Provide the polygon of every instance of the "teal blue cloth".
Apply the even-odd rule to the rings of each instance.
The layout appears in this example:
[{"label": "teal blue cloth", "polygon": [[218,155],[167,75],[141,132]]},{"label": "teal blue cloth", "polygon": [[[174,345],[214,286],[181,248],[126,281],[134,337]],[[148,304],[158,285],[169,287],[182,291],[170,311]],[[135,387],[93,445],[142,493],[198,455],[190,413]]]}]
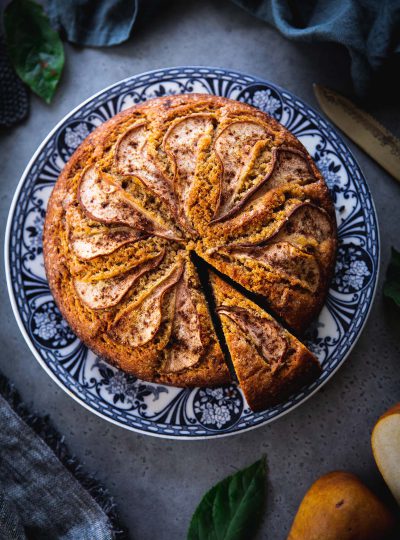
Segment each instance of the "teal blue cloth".
[{"label": "teal blue cloth", "polygon": [[[364,95],[368,92],[372,79],[380,76],[383,67],[395,58],[397,62],[400,57],[400,0],[232,0],[237,4],[259,18],[274,26],[287,38],[307,42],[335,42],[343,45],[348,49],[351,59],[351,73],[356,92],[360,95]],[[130,37],[133,26],[140,26],[149,16],[157,17],[157,9],[162,0],[47,0],[47,11],[54,25],[62,30],[69,41],[86,46],[108,46],[121,43]],[[400,61],[389,69],[389,76],[394,80],[399,78]],[[387,72],[384,79],[387,83]]]},{"label": "teal blue cloth", "polygon": [[[395,57],[398,62],[400,58],[400,0],[236,0],[232,0],[237,4],[259,18],[274,26],[288,39],[307,42],[335,42],[343,45],[348,49],[351,59],[351,73],[355,90],[360,95],[366,95],[374,76],[378,75],[386,63]],[[399,79],[399,70],[393,69],[392,80]]]},{"label": "teal blue cloth", "polygon": [[134,24],[139,26],[156,8],[161,0],[47,0],[46,10],[54,27],[60,30],[67,40],[73,43],[84,46],[100,47],[117,45],[127,40],[130,36]]},{"label": "teal blue cloth", "polygon": [[136,19],[138,10],[138,0],[49,0],[47,4],[47,11],[53,25],[64,32],[68,41],[85,46],[109,46],[118,44],[126,40],[129,36]]}]

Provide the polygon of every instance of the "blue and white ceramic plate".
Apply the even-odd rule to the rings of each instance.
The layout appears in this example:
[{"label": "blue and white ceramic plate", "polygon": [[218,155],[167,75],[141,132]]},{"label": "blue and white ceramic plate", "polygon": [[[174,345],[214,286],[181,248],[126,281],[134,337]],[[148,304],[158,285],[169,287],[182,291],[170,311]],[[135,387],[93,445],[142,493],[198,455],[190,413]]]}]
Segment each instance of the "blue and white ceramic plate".
[{"label": "blue and white ceramic plate", "polygon": [[[345,360],[358,338],[369,313],[375,290],[379,260],[379,239],[377,222],[371,195],[364,178],[350,151],[328,122],[294,95],[268,82],[247,75],[215,68],[184,67],[156,71],[129,78],[110,87],[89,99],[66,116],[46,138],[27,167],[19,184],[10,212],[6,235],[6,268],[9,292],[17,321],[26,340],[38,361],[55,381],[77,401],[100,416],[125,428],[157,436],[186,439],[226,436],[263,425],[281,416],[303,402],[321,387]],[[326,303],[317,321],[309,331],[307,343],[320,359],[323,369],[319,379],[292,396],[284,403],[260,413],[253,413],[248,407],[239,388],[235,384],[215,389],[205,388],[183,389],[146,383],[111,367],[79,341],[62,318],[52,298],[45,275],[42,248],[42,231],[48,198],[62,168],[83,139],[96,127],[123,109],[157,96],[192,92],[215,94],[246,102],[272,115],[300,139],[313,157],[329,185],[336,209],[340,241],[335,274]]]}]

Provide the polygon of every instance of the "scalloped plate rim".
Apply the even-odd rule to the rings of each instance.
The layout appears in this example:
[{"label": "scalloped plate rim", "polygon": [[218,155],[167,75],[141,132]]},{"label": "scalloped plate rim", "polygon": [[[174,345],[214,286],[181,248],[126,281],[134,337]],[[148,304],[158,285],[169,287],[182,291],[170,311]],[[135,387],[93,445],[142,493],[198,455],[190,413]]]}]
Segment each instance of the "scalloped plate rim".
[{"label": "scalloped plate rim", "polygon": [[164,74],[172,70],[179,72],[186,69],[220,71],[228,75],[232,74],[253,79],[258,83],[264,83],[288,94],[295,99],[299,99],[310,110],[318,117],[322,118],[328,127],[335,135],[340,143],[344,146],[358,168],[362,170],[352,151],[332,123],[313,107],[301,98],[277,84],[256,75],[250,75],[239,70],[213,66],[186,65],[160,68],[135,74],[115,82],[95,93],[80,103],[64,116],[59,121],[42,141],[24,169],[13,196],[6,223],[4,251],[6,281],[8,293],[13,313],[21,333],[32,354],[44,370],[62,390],[83,407],[100,418],[121,428],[141,434],[163,439],[176,440],[203,440],[228,437],[244,433],[264,426],[281,418],[306,402],[328,382],[349,357],[360,337],[369,318],[376,294],[380,271],[381,251],[380,228],[374,200],[364,175],[365,186],[371,203],[376,223],[377,244],[377,264],[373,278],[375,281],[368,308],[363,322],[358,331],[357,335],[339,363],[319,385],[308,393],[296,403],[272,417],[255,424],[234,431],[222,432],[212,432],[202,435],[169,434],[143,430],[133,426],[121,423],[93,408],[83,399],[70,390],[55,374],[40,355],[23,324],[13,291],[11,278],[10,259],[10,249],[11,231],[16,205],[27,176],[32,166],[47,143],[50,139],[64,123],[80,109],[100,95],[125,82],[146,75]]}]

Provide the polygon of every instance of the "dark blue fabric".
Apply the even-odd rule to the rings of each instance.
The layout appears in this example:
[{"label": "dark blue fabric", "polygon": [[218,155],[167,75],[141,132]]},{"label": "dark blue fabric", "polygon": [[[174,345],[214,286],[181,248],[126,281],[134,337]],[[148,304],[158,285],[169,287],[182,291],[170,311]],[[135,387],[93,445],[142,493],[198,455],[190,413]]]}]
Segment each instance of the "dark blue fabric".
[{"label": "dark blue fabric", "polygon": [[108,46],[118,44],[128,39],[133,25],[136,19],[138,7],[138,0],[49,0],[46,10],[54,27],[60,27],[65,33],[68,41],[85,46]]},{"label": "dark blue fabric", "polygon": [[[237,4],[259,18],[274,26],[286,37],[290,39],[307,42],[316,42],[320,41],[335,42],[343,45],[348,49],[351,59],[351,73],[355,89],[358,94],[363,95],[367,92],[373,77],[383,66],[385,62],[395,56],[400,54],[400,0],[273,0],[232,0]],[[398,72],[393,72],[393,78],[398,78]]]},{"label": "dark blue fabric", "polygon": [[84,46],[94,46],[99,47],[117,45],[127,40],[131,34],[132,28],[139,14],[141,20],[158,5],[160,0],[48,0],[46,10],[54,27],[59,28],[70,42]]},{"label": "dark blue fabric", "polygon": [[9,500],[5,494],[0,492],[0,540],[27,540],[26,537],[23,525],[19,518],[18,512],[13,503]]},{"label": "dark blue fabric", "polygon": [[[374,76],[394,57],[400,58],[400,0],[232,0],[237,4],[259,18],[274,26],[288,39],[309,42],[327,41],[342,44],[348,49],[351,59],[351,73],[356,92],[360,95],[366,95]],[[120,43],[128,39],[135,24],[139,25],[151,13],[155,13],[160,0],[47,0],[47,11],[54,25],[64,32],[68,41],[85,46],[108,46]],[[397,69],[390,69],[389,77],[398,78]]]}]

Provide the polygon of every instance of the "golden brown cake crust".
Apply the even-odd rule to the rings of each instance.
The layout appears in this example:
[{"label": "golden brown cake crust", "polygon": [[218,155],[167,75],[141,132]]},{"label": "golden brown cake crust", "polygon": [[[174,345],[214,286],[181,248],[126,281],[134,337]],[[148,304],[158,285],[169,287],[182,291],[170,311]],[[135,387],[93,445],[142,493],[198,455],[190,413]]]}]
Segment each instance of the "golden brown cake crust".
[{"label": "golden brown cake crust", "polygon": [[[246,298],[231,286],[213,273],[209,273],[217,309],[222,323],[222,327],[233,365],[241,387],[248,403],[253,411],[259,411],[283,401],[304,385],[316,379],[321,372],[321,368],[317,359],[308,349],[264,311],[258,306]],[[263,358],[261,343],[263,339],[273,344],[277,357],[271,351]],[[257,325],[256,332],[252,333],[251,328],[252,323]],[[241,326],[247,322],[247,327]],[[264,329],[262,325],[267,325]]]},{"label": "golden brown cake crust", "polygon": [[[180,386],[217,385],[228,382],[230,378],[208,310],[207,302],[188,253],[193,249],[211,264],[253,292],[261,294],[276,312],[294,328],[303,329],[322,307],[332,271],[336,247],[336,227],[333,208],[326,186],[319,172],[299,141],[272,118],[248,105],[209,95],[193,94],[157,98],[122,112],[100,126],[81,144],[62,171],[49,201],[44,232],[44,259],[50,287],[60,311],[77,335],[97,354],[142,379]],[[331,227],[329,235],[324,235],[319,252],[311,240],[302,252],[295,238],[289,248],[284,243],[283,252],[293,259],[293,272],[310,274],[319,268],[314,290],[299,277],[292,278],[280,263],[278,273],[271,271],[270,266],[276,244],[273,240],[295,206],[310,203],[323,209]],[[235,182],[229,179],[241,157],[229,151],[235,144],[246,152]],[[145,315],[151,316],[154,331],[146,342]],[[317,263],[308,265],[302,259],[310,259],[305,250],[313,250]],[[179,304],[191,313],[187,320],[179,319]],[[294,169],[277,174],[291,160]],[[127,334],[130,326],[138,329],[139,336]],[[189,364],[184,368],[184,351],[188,351]],[[104,306],[104,297],[109,306],[98,310],[92,306]],[[159,307],[160,317],[154,315],[153,306]],[[150,260],[162,260],[154,269]],[[179,335],[179,328],[186,328],[186,336]],[[168,275],[175,271],[177,279]],[[156,295],[165,285],[166,291]],[[257,175],[251,176],[251,166]],[[140,270],[147,263],[148,269]]]}]

